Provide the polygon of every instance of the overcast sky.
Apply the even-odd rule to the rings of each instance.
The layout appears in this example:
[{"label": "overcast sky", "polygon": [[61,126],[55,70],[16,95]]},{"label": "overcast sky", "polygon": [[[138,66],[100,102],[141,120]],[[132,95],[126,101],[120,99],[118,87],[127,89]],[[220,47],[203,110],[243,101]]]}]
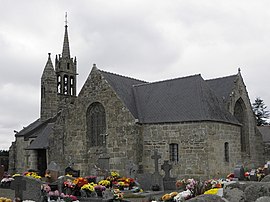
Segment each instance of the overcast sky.
[{"label": "overcast sky", "polygon": [[61,53],[63,41],[65,20],[65,12],[68,12],[68,29],[71,53],[72,57],[77,57],[78,65],[78,80],[77,92],[79,92],[91,69],[94,62],[99,69],[147,81],[163,80],[197,74],[201,74],[204,79],[216,78],[236,74],[239,67],[243,76],[252,103],[257,96],[262,98],[267,106],[270,106],[269,76],[270,58],[270,0],[144,0],[39,0],[0,0],[0,63],[1,67],[0,80],[0,149],[8,149],[14,139],[14,130],[19,131],[39,117],[40,103],[40,79],[50,51],[54,62],[55,55]]}]

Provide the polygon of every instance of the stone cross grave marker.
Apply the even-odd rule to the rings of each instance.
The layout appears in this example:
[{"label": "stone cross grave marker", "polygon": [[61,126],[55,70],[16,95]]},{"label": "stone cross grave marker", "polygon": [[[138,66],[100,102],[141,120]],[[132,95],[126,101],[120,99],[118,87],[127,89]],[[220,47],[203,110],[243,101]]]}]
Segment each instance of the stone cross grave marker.
[{"label": "stone cross grave marker", "polygon": [[154,155],[150,157],[153,159],[154,159],[155,165],[155,173],[158,173],[159,175],[158,168],[158,161],[161,157],[158,153],[156,149],[154,152]]},{"label": "stone cross grave marker", "polygon": [[0,168],[0,182],[2,178],[3,178],[5,170],[4,167],[4,165],[1,165]]},{"label": "stone cross grave marker", "polygon": [[163,165],[161,165],[162,170],[164,170],[165,174],[164,178],[163,179],[164,186],[164,190],[174,190],[175,188],[176,179],[175,178],[171,178],[170,175],[170,170],[172,169],[172,165],[168,163],[170,162],[167,160],[165,161],[164,161]]},{"label": "stone cross grave marker", "polygon": [[48,165],[47,171],[46,169],[46,174],[48,174],[52,177],[50,177],[50,181],[53,182],[57,180],[59,175],[60,168],[58,164],[53,161]]},{"label": "stone cross grave marker", "polygon": [[12,188],[15,192],[15,197],[17,197],[21,199],[23,199],[23,191],[26,190],[26,183],[23,179],[23,176],[17,176],[13,178],[15,179],[11,182],[11,190]]},{"label": "stone cross grave marker", "polygon": [[163,182],[162,177],[159,172],[158,163],[158,161],[161,157],[162,156],[158,154],[157,150],[155,150],[154,153],[155,154],[150,157],[153,159],[154,159],[155,167],[155,171],[152,175],[152,190],[153,188],[154,187],[159,186],[159,189],[162,190],[163,190]]},{"label": "stone cross grave marker", "polygon": [[161,165],[162,170],[164,170],[165,174],[164,179],[169,179],[170,177],[170,170],[172,169],[172,165],[168,163],[168,160],[164,161],[164,163],[165,164]]},{"label": "stone cross grave marker", "polygon": [[244,169],[242,165],[236,165],[235,169],[234,170],[234,178],[239,178],[237,179],[241,181],[244,180]]}]

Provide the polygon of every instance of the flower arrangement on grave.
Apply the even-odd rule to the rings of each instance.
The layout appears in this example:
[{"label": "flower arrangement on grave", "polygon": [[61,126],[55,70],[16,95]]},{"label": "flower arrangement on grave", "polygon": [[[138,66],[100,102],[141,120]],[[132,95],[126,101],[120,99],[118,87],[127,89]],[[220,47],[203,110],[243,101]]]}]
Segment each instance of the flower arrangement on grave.
[{"label": "flower arrangement on grave", "polygon": [[41,175],[40,177],[36,172],[28,171],[26,172],[24,172],[23,175],[29,177],[31,177],[37,179],[41,179]]},{"label": "flower arrangement on grave", "polygon": [[74,178],[73,182],[75,185],[76,186],[80,188],[84,185],[88,183],[87,179],[82,177],[79,177],[75,179]]},{"label": "flower arrangement on grave", "polygon": [[106,188],[106,187],[102,185],[98,185],[94,186],[95,191],[97,195],[97,196],[102,197],[103,193],[104,190],[105,192]]},{"label": "flower arrangement on grave", "polygon": [[60,196],[60,192],[57,190],[53,191],[49,191],[48,194],[48,199],[51,200],[57,200]]},{"label": "flower arrangement on grave", "polygon": [[173,192],[165,194],[161,197],[162,202],[163,201],[170,202],[172,202],[174,201],[174,197],[178,195],[178,192]]},{"label": "flower arrangement on grave", "polygon": [[67,202],[78,201],[77,197],[73,195],[67,195],[63,193],[62,192],[60,196],[63,200],[63,201]]},{"label": "flower arrangement on grave", "polygon": [[215,195],[218,193],[219,188],[212,188],[212,189],[205,191],[204,194],[208,194]]},{"label": "flower arrangement on grave", "polygon": [[9,175],[7,175],[5,176],[4,177],[0,182],[1,186],[4,187],[10,187],[11,182],[15,179]]},{"label": "flower arrangement on grave", "polygon": [[21,176],[21,174],[17,173],[12,175],[13,178],[19,176]]},{"label": "flower arrangement on grave", "polygon": [[95,192],[95,188],[94,187],[98,184],[94,184],[92,181],[92,183],[84,184],[81,188],[82,197],[83,196],[88,197],[93,196],[91,195]]},{"label": "flower arrangement on grave", "polygon": [[111,177],[116,178],[116,179],[120,177],[120,174],[119,173],[115,171],[111,171]]},{"label": "flower arrangement on grave", "polygon": [[120,200],[120,201],[124,198],[124,194],[118,189],[114,189],[112,190],[113,196],[113,200]]},{"label": "flower arrangement on grave", "polygon": [[132,178],[123,177],[118,179],[116,184],[115,184],[117,188],[121,189],[119,190],[131,189],[136,185],[135,182],[136,181]]},{"label": "flower arrangement on grave", "polygon": [[106,189],[106,187],[102,185],[95,185],[94,187],[95,191],[105,191]]},{"label": "flower arrangement on grave", "polygon": [[187,183],[185,179],[181,179],[183,180],[177,180],[175,184],[176,188],[179,189],[184,190],[186,187]]},{"label": "flower arrangement on grave", "polygon": [[190,190],[185,190],[187,191],[183,191],[179,193],[174,197],[174,201],[177,202],[181,202],[187,200],[191,198],[191,194]]},{"label": "flower arrangement on grave", "polygon": [[3,197],[0,197],[0,202],[12,202],[12,199],[7,198]]},{"label": "flower arrangement on grave", "polygon": [[107,180],[102,180],[98,182],[98,185],[101,185],[107,187],[107,188],[110,187],[111,182],[110,181],[106,179]]}]

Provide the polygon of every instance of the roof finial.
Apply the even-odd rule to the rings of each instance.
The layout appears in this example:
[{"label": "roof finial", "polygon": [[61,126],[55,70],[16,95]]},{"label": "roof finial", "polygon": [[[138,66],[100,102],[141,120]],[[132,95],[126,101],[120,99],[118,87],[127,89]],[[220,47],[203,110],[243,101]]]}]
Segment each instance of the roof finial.
[{"label": "roof finial", "polygon": [[66,27],[68,23],[67,18],[67,11],[65,14],[65,25]]},{"label": "roof finial", "polygon": [[238,74],[242,73],[241,72],[241,69],[239,67],[238,69]]}]

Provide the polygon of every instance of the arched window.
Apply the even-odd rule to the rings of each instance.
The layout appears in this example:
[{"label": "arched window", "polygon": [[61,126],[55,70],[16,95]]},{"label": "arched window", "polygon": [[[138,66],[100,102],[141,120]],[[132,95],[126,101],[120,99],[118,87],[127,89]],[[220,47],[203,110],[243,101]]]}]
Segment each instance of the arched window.
[{"label": "arched window", "polygon": [[105,110],[102,104],[97,102],[96,102],[92,104],[88,108],[86,116],[87,124],[87,135],[89,146],[100,146],[104,145],[106,136],[105,134],[106,132],[106,117]]},{"label": "arched window", "polygon": [[74,83],[74,77],[72,76],[70,76],[70,95],[74,95],[75,94]]},{"label": "arched window", "polygon": [[224,144],[224,152],[225,162],[229,162],[229,144],[230,143],[226,142]]},{"label": "arched window", "polygon": [[68,76],[66,75],[64,75],[63,81],[64,79],[63,89],[63,93],[66,95],[70,94],[68,92],[68,84],[69,86],[68,81]]},{"label": "arched window", "polygon": [[61,93],[61,77],[59,74],[57,77],[57,92],[60,93]]},{"label": "arched window", "polygon": [[178,162],[179,158],[178,153],[178,144],[174,143],[172,143],[169,145],[169,149],[170,161],[173,162]]},{"label": "arched window", "polygon": [[241,151],[244,152],[249,152],[249,140],[248,125],[247,114],[245,105],[242,99],[240,97],[235,104],[234,111],[234,115],[238,121],[242,124],[241,129]]}]

